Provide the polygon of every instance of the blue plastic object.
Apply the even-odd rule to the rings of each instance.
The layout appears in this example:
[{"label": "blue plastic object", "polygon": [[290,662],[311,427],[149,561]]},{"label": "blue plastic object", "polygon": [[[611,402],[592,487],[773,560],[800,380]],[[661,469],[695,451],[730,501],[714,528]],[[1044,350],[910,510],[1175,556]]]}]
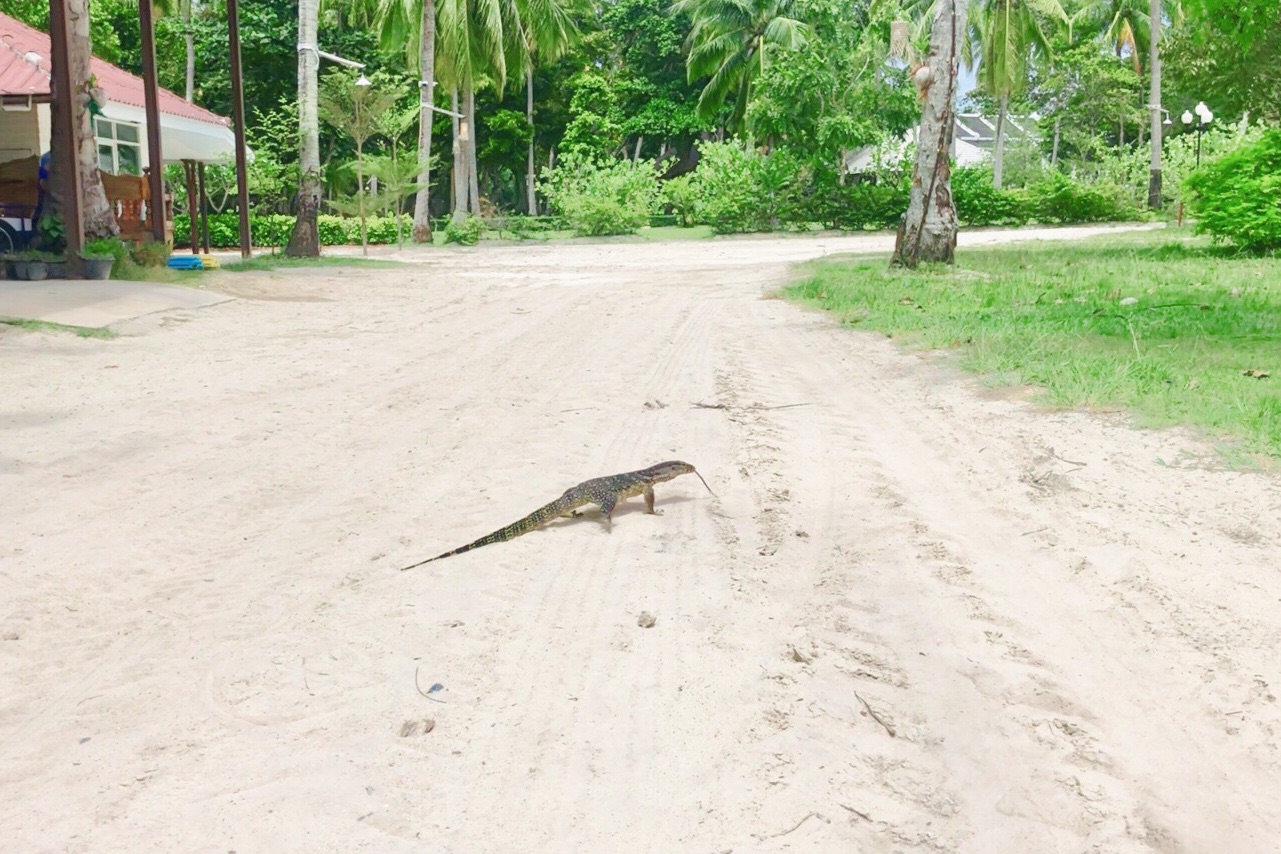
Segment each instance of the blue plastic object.
[{"label": "blue plastic object", "polygon": [[183,255],[185,256],[171,256],[168,260],[168,267],[181,270],[198,270],[203,269],[203,263],[198,256]]}]

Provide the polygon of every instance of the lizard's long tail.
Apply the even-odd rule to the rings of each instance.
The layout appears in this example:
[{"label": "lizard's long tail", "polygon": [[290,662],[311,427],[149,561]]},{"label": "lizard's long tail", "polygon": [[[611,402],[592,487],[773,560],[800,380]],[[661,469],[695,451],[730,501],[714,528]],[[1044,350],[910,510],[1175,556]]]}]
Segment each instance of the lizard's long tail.
[{"label": "lizard's long tail", "polygon": [[562,497],[540,508],[522,519],[468,544],[428,559],[403,567],[401,571],[412,569],[433,561],[460,554],[480,547],[513,539],[537,528],[543,524],[581,506],[581,502],[575,503]]}]

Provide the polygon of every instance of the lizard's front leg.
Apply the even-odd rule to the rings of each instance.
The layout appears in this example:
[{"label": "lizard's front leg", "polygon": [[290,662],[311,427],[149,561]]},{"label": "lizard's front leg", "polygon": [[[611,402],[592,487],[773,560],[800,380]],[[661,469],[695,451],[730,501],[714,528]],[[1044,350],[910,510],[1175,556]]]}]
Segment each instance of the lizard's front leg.
[{"label": "lizard's front leg", "polygon": [[652,486],[646,485],[643,493],[646,509],[646,513],[657,515],[662,513],[655,509],[655,494]]}]

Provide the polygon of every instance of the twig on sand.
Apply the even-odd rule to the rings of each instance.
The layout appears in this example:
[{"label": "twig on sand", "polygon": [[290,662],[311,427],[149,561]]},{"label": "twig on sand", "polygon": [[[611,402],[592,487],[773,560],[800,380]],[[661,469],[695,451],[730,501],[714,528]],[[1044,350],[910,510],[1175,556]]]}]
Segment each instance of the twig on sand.
[{"label": "twig on sand", "polygon": [[437,702],[443,703],[446,701],[430,696],[430,694],[422,690],[419,684],[419,668],[416,666],[415,673],[415,687],[418,693],[428,699]]},{"label": "twig on sand", "polygon": [[811,402],[804,402],[770,406],[766,406],[759,404],[751,404],[744,406],[733,406],[721,403],[713,404],[709,404],[701,402],[696,402],[692,404],[692,408],[712,410],[725,410],[733,408],[737,408],[750,411],[769,411],[786,409],[811,405]]},{"label": "twig on sand", "polygon": [[820,813],[811,811],[790,828],[781,832],[758,838],[764,839],[769,838],[777,838],[788,835],[798,829],[807,821],[811,818],[817,818],[830,824],[830,820]]},{"label": "twig on sand", "polygon": [[838,804],[843,808],[866,821],[872,821],[871,817],[867,814],[846,804]]},{"label": "twig on sand", "polygon": [[865,699],[864,699],[855,691],[854,696],[860,701],[870,716],[886,730],[890,737],[896,737],[896,731],[894,727],[889,724],[875,712]]},{"label": "twig on sand", "polygon": [[1050,456],[1064,463],[1075,466],[1077,469],[1086,467],[1087,463],[1069,460],[1059,455],[1053,448],[1049,448],[1048,452]]}]

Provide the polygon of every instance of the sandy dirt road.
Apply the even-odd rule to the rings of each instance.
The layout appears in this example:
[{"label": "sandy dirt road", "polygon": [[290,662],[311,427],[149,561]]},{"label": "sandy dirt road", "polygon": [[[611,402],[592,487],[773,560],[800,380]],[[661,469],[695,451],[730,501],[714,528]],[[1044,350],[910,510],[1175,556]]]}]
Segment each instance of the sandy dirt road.
[{"label": "sandy dirt road", "polygon": [[[0,837],[5,851],[824,852],[1273,852],[1281,839],[1281,491],[1275,478],[1200,465],[1205,448],[1181,433],[1131,431],[1116,417],[1040,412],[1011,396],[986,392],[935,357],[910,353],[763,294],[787,278],[790,261],[879,245],[880,238],[499,247],[418,254],[397,270],[295,271],[223,280],[242,300],[128,322],[112,342],[12,331],[0,333]],[[685,477],[659,488],[659,517],[630,501],[608,534],[592,515],[402,574],[397,568],[510,523],[580,480],[673,458],[694,462],[718,494]]]}]

